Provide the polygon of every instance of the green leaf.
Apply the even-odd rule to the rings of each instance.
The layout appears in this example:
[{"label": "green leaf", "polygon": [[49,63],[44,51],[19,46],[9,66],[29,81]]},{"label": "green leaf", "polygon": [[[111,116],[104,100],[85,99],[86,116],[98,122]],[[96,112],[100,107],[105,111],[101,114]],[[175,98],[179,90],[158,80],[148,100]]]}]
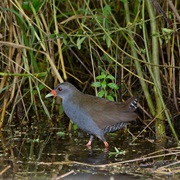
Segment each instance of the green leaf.
[{"label": "green leaf", "polygon": [[114,98],[110,95],[109,95],[105,98],[110,101],[114,101]]},{"label": "green leaf", "polygon": [[107,84],[109,88],[110,86],[111,89],[118,90],[120,88],[114,83],[109,83]]},{"label": "green leaf", "polygon": [[107,84],[106,81],[104,81],[101,83],[101,87],[104,89],[106,89]]},{"label": "green leaf", "polygon": [[64,45],[67,45],[68,44],[66,39],[64,37],[63,40]]},{"label": "green leaf", "polygon": [[23,0],[22,7],[24,9],[32,12],[32,8],[36,11],[34,12],[38,12],[38,11],[41,6],[43,2],[43,1],[38,0],[34,0],[28,1],[30,0],[25,0],[24,2]]},{"label": "green leaf", "polygon": [[103,37],[103,40],[105,40],[108,48],[111,46],[111,40],[107,34],[106,33]]},{"label": "green leaf", "polygon": [[104,79],[106,78],[106,75],[104,74],[102,74],[96,77],[97,80]]},{"label": "green leaf", "polygon": [[109,37],[107,35],[106,42],[108,49],[111,45],[111,41]]},{"label": "green leaf", "polygon": [[116,79],[115,78],[113,75],[109,75],[105,78],[112,80]]},{"label": "green leaf", "polygon": [[124,3],[128,3],[128,0],[119,0]]},{"label": "green leaf", "polygon": [[104,6],[103,10],[103,14],[104,16],[108,16],[111,15],[111,6],[107,5],[105,6]]},{"label": "green leaf", "polygon": [[105,75],[106,77],[106,74],[104,70],[101,70],[101,75]]},{"label": "green leaf", "polygon": [[91,86],[96,87],[101,87],[101,83],[99,82],[93,82],[91,85]]},{"label": "green leaf", "polygon": [[64,112],[64,110],[62,104],[59,106],[59,113],[61,116]]},{"label": "green leaf", "polygon": [[30,9],[28,1],[24,1],[22,4],[22,8],[26,10]]},{"label": "green leaf", "polygon": [[78,38],[77,40],[77,44],[76,44],[79,50],[81,49],[81,45],[85,39],[87,37],[85,36],[81,38]]},{"label": "green leaf", "polygon": [[98,97],[103,97],[105,95],[105,91],[103,90],[102,90],[98,92]]},{"label": "green leaf", "polygon": [[56,133],[58,136],[64,136],[65,134],[65,133],[61,131]]},{"label": "green leaf", "polygon": [[78,128],[79,127],[75,124],[74,125],[73,123],[72,128],[75,132]]},{"label": "green leaf", "polygon": [[[42,88],[43,90],[45,86],[43,84],[39,84],[38,88],[41,92]],[[34,89],[32,92],[32,94],[35,94],[33,95],[37,94],[38,90],[37,92],[37,89]]]},{"label": "green leaf", "polygon": [[163,28],[162,29],[163,34],[166,33],[173,33],[175,31],[173,29]]},{"label": "green leaf", "polygon": [[38,87],[40,91],[41,90],[45,88],[46,87],[42,84],[41,83]]}]

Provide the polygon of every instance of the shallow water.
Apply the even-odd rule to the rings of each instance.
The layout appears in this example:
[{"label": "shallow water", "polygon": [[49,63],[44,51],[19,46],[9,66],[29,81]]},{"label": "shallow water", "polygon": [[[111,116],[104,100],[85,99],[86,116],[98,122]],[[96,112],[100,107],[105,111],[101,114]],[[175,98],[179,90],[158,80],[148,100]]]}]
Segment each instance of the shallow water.
[{"label": "shallow water", "polygon": [[[63,177],[63,179],[139,179],[145,176],[144,174],[136,173],[139,163],[135,161],[133,162],[138,164],[134,166],[124,163],[122,165],[108,166],[105,165],[134,159],[155,151],[155,145],[145,140],[138,140],[132,143],[132,136],[128,135],[122,137],[122,135],[116,132],[113,136],[109,134],[106,136],[110,145],[109,149],[105,149],[103,143],[97,139],[94,140],[91,148],[87,148],[85,145],[89,139],[88,135],[78,130],[78,132],[71,134],[67,133],[60,136],[56,133],[64,131],[61,129],[50,128],[41,130],[37,128],[26,129],[26,128],[21,129],[13,127],[12,128],[3,130],[0,135],[1,139],[0,152],[0,164],[1,178],[6,179],[59,179]],[[114,151],[116,146],[118,152]],[[69,172],[69,175],[65,174]]]}]

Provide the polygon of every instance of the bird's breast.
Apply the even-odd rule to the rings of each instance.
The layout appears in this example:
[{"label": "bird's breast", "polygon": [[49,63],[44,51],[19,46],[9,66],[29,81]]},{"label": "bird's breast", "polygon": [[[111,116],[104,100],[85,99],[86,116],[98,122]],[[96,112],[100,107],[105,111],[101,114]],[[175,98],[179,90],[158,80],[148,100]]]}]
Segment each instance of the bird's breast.
[{"label": "bird's breast", "polygon": [[72,103],[69,102],[68,104],[64,102],[63,105],[63,107],[64,111],[69,118],[76,124],[77,124],[78,127],[89,134],[95,134],[99,132],[100,131],[102,131],[93,120],[91,117],[80,105]]}]

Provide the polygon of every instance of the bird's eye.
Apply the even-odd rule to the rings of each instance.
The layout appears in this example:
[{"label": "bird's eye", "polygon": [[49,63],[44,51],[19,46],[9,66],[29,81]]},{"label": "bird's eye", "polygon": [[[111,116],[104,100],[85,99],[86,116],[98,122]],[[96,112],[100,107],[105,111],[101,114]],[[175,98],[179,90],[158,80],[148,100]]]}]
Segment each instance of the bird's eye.
[{"label": "bird's eye", "polygon": [[57,89],[60,91],[62,91],[62,88],[60,87]]}]

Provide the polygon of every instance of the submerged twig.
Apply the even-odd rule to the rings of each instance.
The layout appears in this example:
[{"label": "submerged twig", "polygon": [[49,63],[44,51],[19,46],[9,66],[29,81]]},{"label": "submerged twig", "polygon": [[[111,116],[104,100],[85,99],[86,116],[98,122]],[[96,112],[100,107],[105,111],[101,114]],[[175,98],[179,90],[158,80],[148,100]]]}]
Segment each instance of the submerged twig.
[{"label": "submerged twig", "polygon": [[74,170],[70,170],[72,171],[66,173],[62,175],[57,177],[57,178],[54,179],[57,180],[58,180],[67,176],[74,173]]},{"label": "submerged twig", "polygon": [[0,173],[0,176],[4,173],[10,168],[12,167],[9,165],[3,169]]}]

